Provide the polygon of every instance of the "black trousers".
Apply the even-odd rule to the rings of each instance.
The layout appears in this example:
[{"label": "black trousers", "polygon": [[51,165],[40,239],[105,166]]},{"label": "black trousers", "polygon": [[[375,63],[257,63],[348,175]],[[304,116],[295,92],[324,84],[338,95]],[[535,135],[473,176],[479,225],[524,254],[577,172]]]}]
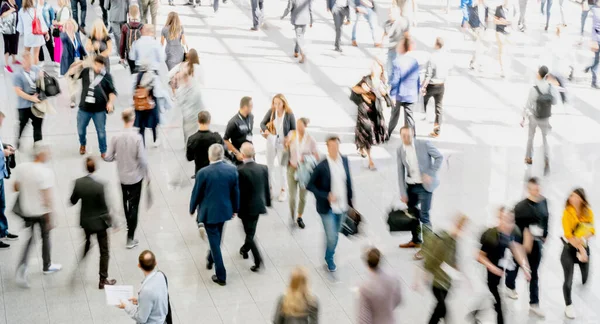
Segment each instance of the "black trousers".
[{"label": "black trousers", "polygon": [[100,281],[108,278],[109,254],[109,242],[108,235],[106,230],[95,232],[85,230],[86,241],[83,256],[84,259],[88,253],[90,249],[91,243],[91,236],[95,234],[98,242],[100,252],[99,275]]},{"label": "black trousers", "polygon": [[138,214],[139,204],[141,196],[142,185],[142,181],[134,184],[125,185],[127,184],[121,184],[124,211],[126,219],[128,231],[127,235],[128,239],[133,239],[135,231],[137,226],[138,220]]},{"label": "black trousers", "polygon": [[38,224],[40,228],[41,235],[42,241],[42,249],[43,271],[48,270],[51,264],[50,253],[50,246],[49,231],[50,231],[48,219],[44,215],[39,217],[30,217],[24,218],[25,222],[25,228],[31,228],[31,235],[28,241],[25,246],[20,263],[20,265],[27,265],[28,257],[29,252],[34,239],[35,225]]},{"label": "black trousers", "polygon": [[108,11],[109,10],[105,9],[105,4],[104,4],[106,0],[99,0],[100,2],[100,6],[102,13],[102,18],[103,22],[107,29],[108,27],[109,29],[108,16]]},{"label": "black trousers", "polygon": [[[589,259],[587,263],[582,263],[578,260],[576,256],[577,250],[573,246],[569,244],[565,244],[561,256],[561,263],[563,268],[564,276],[563,293],[566,305],[568,306],[572,304],[572,300],[571,296],[574,268],[575,264],[578,264],[581,272],[582,284],[586,284],[589,274]],[[588,247],[586,250],[589,258],[590,252]]]},{"label": "black trousers", "polygon": [[438,324],[441,319],[445,319],[446,313],[447,312],[446,307],[445,300],[448,294],[448,290],[441,288],[437,287],[433,284],[432,291],[437,302],[432,315],[430,319],[429,324]]},{"label": "black trousers", "polygon": [[499,292],[498,287],[500,283],[501,277],[497,276],[493,274],[488,271],[487,274],[487,282],[489,291],[491,292],[494,298],[494,308],[497,314],[497,324],[504,324],[502,308],[502,303]]},{"label": "black trousers", "polygon": [[[528,254],[528,262],[530,266],[531,270],[531,280],[529,284],[530,296],[530,304],[539,304],[539,278],[538,271],[542,256],[542,244],[540,241],[536,240],[533,245],[532,250],[530,254]],[[516,266],[514,270],[507,270],[505,283],[507,288],[515,290],[516,285],[516,279],[520,265],[514,260]]]},{"label": "black trousers", "polygon": [[38,118],[32,113],[31,108],[18,108],[19,116],[19,126],[18,141],[17,148],[19,147],[19,143],[24,129],[29,121],[30,119],[33,127],[33,132],[34,142],[42,140],[42,128],[43,118]]},{"label": "black trousers", "polygon": [[391,137],[392,134],[399,121],[400,113],[401,108],[403,108],[405,113],[404,117],[405,121],[405,126],[410,126],[413,130],[413,135],[415,130],[415,122],[413,116],[413,111],[417,105],[414,103],[401,102],[397,102],[392,109],[390,120],[388,128],[388,135]]},{"label": "black trousers", "polygon": [[[54,37],[50,36],[46,42],[46,47],[49,53],[49,54],[51,61],[55,61],[54,54],[54,45],[53,41]],[[40,49],[38,57],[40,62],[43,62],[44,60],[44,53],[43,49],[40,48]]]},{"label": "black trousers", "polygon": [[442,106],[445,89],[445,84],[429,84],[426,88],[426,93],[424,97],[424,108],[426,111],[429,100],[433,97],[435,105],[435,125],[441,127],[442,119],[442,114],[443,108]]},{"label": "black trousers", "polygon": [[255,265],[260,266],[262,262],[261,256],[254,240],[255,235],[259,216],[258,215],[254,216],[244,216],[240,217],[242,222],[245,234],[245,240],[244,245],[239,250],[245,253],[251,251],[254,259]]}]

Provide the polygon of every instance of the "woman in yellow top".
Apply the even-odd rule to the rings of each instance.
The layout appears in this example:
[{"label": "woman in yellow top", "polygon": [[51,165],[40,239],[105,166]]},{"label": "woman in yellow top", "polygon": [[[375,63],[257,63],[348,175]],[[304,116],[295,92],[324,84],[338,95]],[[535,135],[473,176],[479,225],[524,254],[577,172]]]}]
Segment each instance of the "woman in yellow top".
[{"label": "woman in yellow top", "polygon": [[572,305],[571,292],[574,269],[574,265],[578,263],[581,273],[583,285],[587,282],[589,271],[589,252],[588,240],[596,233],[593,226],[594,220],[593,213],[586,198],[585,191],[581,188],[576,188],[570,195],[567,201],[562,220],[565,242],[564,248],[561,257],[561,263],[563,268],[565,280],[563,286],[563,292],[566,305],[565,314],[566,317],[572,319],[576,316]]}]

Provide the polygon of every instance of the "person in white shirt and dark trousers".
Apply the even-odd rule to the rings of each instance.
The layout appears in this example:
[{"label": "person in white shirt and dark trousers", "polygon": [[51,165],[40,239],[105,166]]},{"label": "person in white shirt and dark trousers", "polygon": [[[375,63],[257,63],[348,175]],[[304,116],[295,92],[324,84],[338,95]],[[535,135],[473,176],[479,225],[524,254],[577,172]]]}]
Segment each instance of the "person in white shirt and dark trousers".
[{"label": "person in white shirt and dark trousers", "polygon": [[452,62],[447,59],[448,55],[443,49],[444,45],[443,38],[437,37],[434,45],[435,51],[432,55],[427,65],[427,69],[424,82],[421,88],[421,92],[424,96],[424,107],[426,110],[429,100],[433,97],[435,104],[435,119],[434,128],[430,135],[432,137],[438,137],[441,129],[443,107],[442,106],[445,89],[445,82]]},{"label": "person in white shirt and dark trousers", "polygon": [[[409,210],[416,210],[417,205],[420,205],[419,212],[415,215],[423,226],[431,227],[429,212],[433,193],[439,184],[437,174],[443,162],[443,157],[437,148],[435,148],[431,142],[414,138],[413,132],[411,126],[405,126],[400,129],[400,133],[403,143],[397,150],[398,181],[400,189],[400,194],[402,202],[406,204]],[[399,248],[420,248],[422,243],[421,235],[421,226],[419,223],[412,231],[412,240],[405,244],[401,244]],[[414,255],[415,259],[419,260],[423,258],[420,250]]]}]

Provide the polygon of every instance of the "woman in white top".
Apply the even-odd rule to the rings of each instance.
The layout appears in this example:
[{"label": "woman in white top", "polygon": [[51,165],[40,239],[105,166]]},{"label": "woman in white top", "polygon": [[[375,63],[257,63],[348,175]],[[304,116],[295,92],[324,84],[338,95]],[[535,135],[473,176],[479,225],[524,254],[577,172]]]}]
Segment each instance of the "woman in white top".
[{"label": "woman in white top", "polygon": [[[61,32],[63,31],[63,26],[66,22],[72,18],[72,14],[70,0],[58,0],[58,4],[59,8],[56,14],[56,20],[53,21],[53,27]],[[60,37],[60,33],[52,33],[58,36],[54,38],[54,57],[56,62],[60,63],[62,52],[62,42]]]},{"label": "woman in white top", "polygon": [[[294,114],[290,108],[284,94],[276,94],[272,101],[272,106],[265,115],[260,125],[261,129],[261,133],[267,142],[266,152],[270,178],[270,183],[273,195],[278,194],[278,201],[285,201],[286,197],[286,183],[285,170],[289,161],[281,161],[285,158],[284,151],[284,145],[287,137],[291,130],[296,130],[296,126]],[[278,165],[276,168],[274,163],[277,158]]]},{"label": "woman in white top", "polygon": [[[24,35],[24,50],[29,52],[33,49],[32,57],[34,66],[39,63],[39,53],[41,46],[44,46],[46,42],[45,39],[49,37],[47,25],[43,23],[43,15],[41,6],[36,7],[33,0],[24,0],[18,16],[18,24],[17,29],[20,34]],[[35,19],[38,20],[42,34],[34,35],[33,33],[32,24]]]}]

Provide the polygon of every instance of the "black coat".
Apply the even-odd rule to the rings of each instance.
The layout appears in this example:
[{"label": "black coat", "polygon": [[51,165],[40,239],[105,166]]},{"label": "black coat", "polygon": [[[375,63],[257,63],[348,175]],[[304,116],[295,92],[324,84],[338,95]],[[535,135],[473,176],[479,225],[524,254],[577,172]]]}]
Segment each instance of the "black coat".
[{"label": "black coat", "polygon": [[[284,116],[283,125],[283,135],[284,137],[288,135],[288,133],[292,130],[296,130],[296,124],[295,117],[293,113],[288,113],[286,112]],[[273,109],[274,108],[272,108],[268,110],[260,124],[260,127],[263,132],[267,129],[266,125],[271,121],[271,117]],[[274,121],[275,117],[273,117]],[[278,134],[276,135],[280,135],[282,134]]]},{"label": "black coat", "polygon": [[[70,66],[74,63],[75,59],[75,48],[73,43],[66,32],[61,32],[60,37],[62,44],[62,51],[60,69],[61,74],[66,74]],[[87,53],[82,42],[78,32],[75,32],[75,37],[77,40],[79,46],[78,47],[81,59],[87,56]]]},{"label": "black coat", "polygon": [[104,184],[95,180],[90,176],[86,176],[80,178],[75,181],[73,192],[70,199],[71,204],[75,205],[80,200],[82,201],[80,215],[80,226],[87,231],[94,232],[105,230],[111,226],[111,219],[106,202]]},{"label": "black coat", "polygon": [[240,202],[238,214],[240,218],[254,217],[267,212],[266,207],[271,207],[271,198],[270,191],[268,170],[267,166],[251,161],[238,166],[240,197]]}]

